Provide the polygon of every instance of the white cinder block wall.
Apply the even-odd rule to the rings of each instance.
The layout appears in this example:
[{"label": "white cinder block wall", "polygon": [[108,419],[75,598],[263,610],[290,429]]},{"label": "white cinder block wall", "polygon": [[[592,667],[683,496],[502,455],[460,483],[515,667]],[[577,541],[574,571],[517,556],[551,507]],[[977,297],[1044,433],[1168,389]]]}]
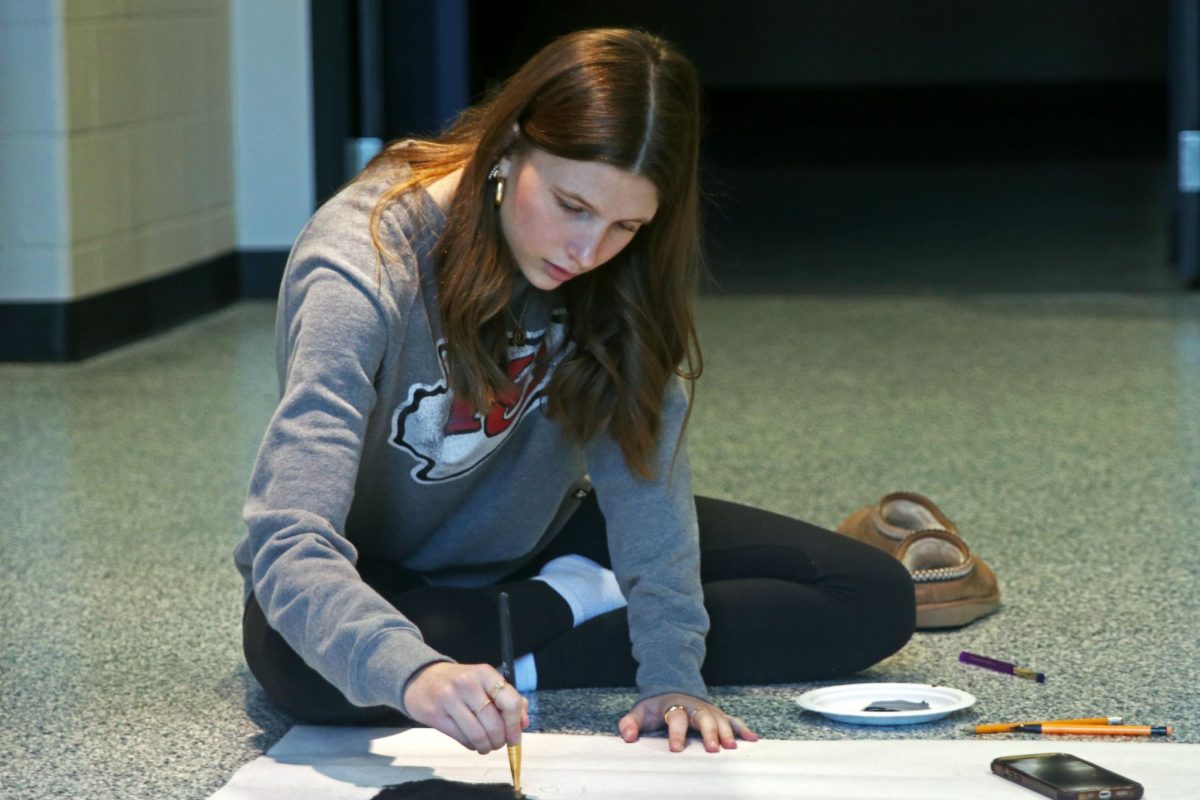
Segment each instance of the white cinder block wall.
[{"label": "white cinder block wall", "polygon": [[308,0],[232,0],[234,121],[234,156],[237,208],[238,250],[243,251],[287,251],[314,209],[315,200],[310,13]]},{"label": "white cinder block wall", "polygon": [[234,244],[228,0],[0,0],[0,302],[70,301],[148,279],[232,249]]},{"label": "white cinder block wall", "polygon": [[140,282],[235,249],[231,103],[229,0],[64,0],[68,201],[72,300]]},{"label": "white cinder block wall", "polygon": [[[304,0],[0,0],[0,303],[68,302],[151,279],[239,248],[287,248],[313,208],[308,3]],[[241,174],[235,191],[234,129]],[[249,241],[239,241],[238,226],[250,231]]]},{"label": "white cinder block wall", "polygon": [[66,210],[67,203],[65,98],[62,91],[63,27],[57,0],[0,0],[0,301],[22,302],[65,298],[71,296],[70,263]]}]

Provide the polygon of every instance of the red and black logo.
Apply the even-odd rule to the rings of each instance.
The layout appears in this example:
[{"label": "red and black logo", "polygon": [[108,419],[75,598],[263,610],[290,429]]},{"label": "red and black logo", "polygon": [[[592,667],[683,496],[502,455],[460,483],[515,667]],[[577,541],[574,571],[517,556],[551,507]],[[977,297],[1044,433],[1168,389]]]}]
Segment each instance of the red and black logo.
[{"label": "red and black logo", "polygon": [[393,413],[391,444],[409,453],[419,462],[411,473],[415,481],[430,483],[456,479],[468,473],[496,452],[522,419],[545,402],[547,389],[554,366],[566,356],[570,348],[561,346],[565,333],[564,317],[556,313],[547,330],[528,332],[526,343],[520,347],[509,345],[507,373],[513,384],[485,414],[476,413],[466,401],[455,398],[449,391],[445,375],[445,341],[438,341],[439,359],[443,365],[442,378],[435,385],[415,384],[410,387],[408,399]]}]

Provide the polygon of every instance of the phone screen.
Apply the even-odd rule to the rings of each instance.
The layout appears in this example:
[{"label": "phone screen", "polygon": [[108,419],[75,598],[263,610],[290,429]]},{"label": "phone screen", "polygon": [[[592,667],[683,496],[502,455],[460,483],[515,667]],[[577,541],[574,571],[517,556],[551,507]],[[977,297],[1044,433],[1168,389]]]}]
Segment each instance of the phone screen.
[{"label": "phone screen", "polygon": [[1075,800],[1134,800],[1142,796],[1143,787],[1136,782],[1072,755],[1064,753],[1047,753],[1033,755],[998,758],[993,761],[993,772],[1051,797]]}]

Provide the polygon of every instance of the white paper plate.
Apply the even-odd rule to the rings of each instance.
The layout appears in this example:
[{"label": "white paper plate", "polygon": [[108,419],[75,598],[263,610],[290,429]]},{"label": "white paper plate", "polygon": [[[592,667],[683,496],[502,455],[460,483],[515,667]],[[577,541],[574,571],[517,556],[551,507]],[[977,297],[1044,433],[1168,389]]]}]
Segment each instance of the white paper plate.
[{"label": "white paper plate", "polygon": [[[969,693],[950,687],[911,683],[858,683],[820,688],[805,693],[796,699],[798,706],[838,721],[868,725],[902,725],[922,723],[939,719],[951,713],[972,706],[977,699]],[[894,712],[862,710],[877,701],[902,700],[927,703],[930,708]]]}]

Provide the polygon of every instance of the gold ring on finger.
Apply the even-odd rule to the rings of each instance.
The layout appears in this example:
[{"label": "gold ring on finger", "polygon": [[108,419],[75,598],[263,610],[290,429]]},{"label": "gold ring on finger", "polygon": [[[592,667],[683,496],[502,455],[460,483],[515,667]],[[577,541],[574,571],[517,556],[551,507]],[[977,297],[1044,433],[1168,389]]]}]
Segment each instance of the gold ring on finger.
[{"label": "gold ring on finger", "polygon": [[501,691],[509,685],[505,679],[500,679],[492,686],[488,693],[489,697],[493,701],[500,691]]},{"label": "gold ring on finger", "polygon": [[664,724],[669,725],[669,715],[674,711],[681,710],[687,713],[687,708],[683,705],[675,704],[668,707],[663,713]]},{"label": "gold ring on finger", "polygon": [[488,706],[493,704],[493,701],[490,697],[486,702],[479,706],[474,712],[475,715],[478,716],[480,712]]}]

